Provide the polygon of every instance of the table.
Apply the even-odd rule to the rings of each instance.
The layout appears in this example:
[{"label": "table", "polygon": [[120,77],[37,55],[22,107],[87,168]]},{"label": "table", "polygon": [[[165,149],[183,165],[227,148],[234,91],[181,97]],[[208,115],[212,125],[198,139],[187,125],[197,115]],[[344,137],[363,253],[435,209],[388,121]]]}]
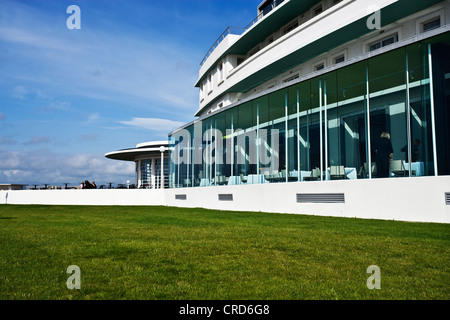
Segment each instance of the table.
[{"label": "table", "polygon": [[[424,174],[424,163],[422,162],[412,162],[411,165],[412,175],[417,176],[423,176]],[[406,172],[410,171],[409,170],[409,166],[410,164],[405,161],[403,161],[403,164]]]}]

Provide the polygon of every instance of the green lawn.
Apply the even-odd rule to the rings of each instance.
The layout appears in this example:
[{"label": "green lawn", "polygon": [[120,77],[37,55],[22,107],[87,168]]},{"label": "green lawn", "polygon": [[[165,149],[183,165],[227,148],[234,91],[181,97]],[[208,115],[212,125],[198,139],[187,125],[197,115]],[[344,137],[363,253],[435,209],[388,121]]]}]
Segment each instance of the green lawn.
[{"label": "green lawn", "polygon": [[[450,225],[321,217],[313,216],[249,213],[158,207],[30,206],[0,205],[0,299],[52,299],[159,299],[218,299],[276,299],[450,299]],[[366,269],[375,264],[381,269],[381,289],[368,290]],[[70,275],[66,271],[70,265],[79,266],[81,271],[81,290],[68,290],[66,282]]]}]

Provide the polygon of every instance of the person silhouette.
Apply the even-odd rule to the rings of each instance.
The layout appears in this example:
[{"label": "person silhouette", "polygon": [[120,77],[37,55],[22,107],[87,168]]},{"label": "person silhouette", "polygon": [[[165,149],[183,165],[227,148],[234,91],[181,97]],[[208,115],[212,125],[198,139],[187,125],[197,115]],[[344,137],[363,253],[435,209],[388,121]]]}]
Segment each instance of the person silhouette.
[{"label": "person silhouette", "polygon": [[390,134],[386,132],[382,132],[379,140],[376,146],[375,152],[375,156],[377,168],[377,176],[382,178],[389,177],[389,171],[390,163],[393,158],[393,151],[392,144],[390,138]]}]

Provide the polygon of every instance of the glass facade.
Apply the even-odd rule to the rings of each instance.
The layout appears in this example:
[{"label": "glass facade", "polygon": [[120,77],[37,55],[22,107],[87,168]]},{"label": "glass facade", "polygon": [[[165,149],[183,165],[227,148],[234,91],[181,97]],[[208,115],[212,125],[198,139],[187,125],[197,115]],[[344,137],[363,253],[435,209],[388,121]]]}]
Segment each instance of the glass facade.
[{"label": "glass facade", "polygon": [[[138,188],[145,189],[160,189],[162,185],[161,182],[161,158],[154,158],[152,159],[143,159],[138,161],[137,164],[139,166],[138,175]],[[164,187],[167,188],[169,187],[169,159],[164,157]]]},{"label": "glass facade", "polygon": [[449,88],[450,70],[448,61],[450,38],[448,33],[440,36],[390,51],[346,66],[243,103],[196,122],[184,129],[176,131],[169,137],[170,161],[170,187],[180,187],[310,181],[315,180],[362,179],[427,176],[449,173],[450,148],[449,141]]},{"label": "glass facade", "polygon": [[151,175],[151,160],[144,160],[140,161],[140,168],[139,173],[140,171],[140,183],[138,187],[140,188],[144,188],[146,189],[151,187],[152,186]]}]

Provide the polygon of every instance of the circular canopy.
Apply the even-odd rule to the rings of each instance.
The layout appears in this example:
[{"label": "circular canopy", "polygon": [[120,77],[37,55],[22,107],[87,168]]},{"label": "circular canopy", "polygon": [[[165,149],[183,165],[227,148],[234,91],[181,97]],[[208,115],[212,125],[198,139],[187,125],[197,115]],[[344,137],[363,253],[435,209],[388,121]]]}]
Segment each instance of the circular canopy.
[{"label": "circular canopy", "polygon": [[161,147],[166,151],[168,150],[168,141],[156,141],[152,142],[141,143],[136,146],[136,148],[125,149],[112,152],[106,154],[105,157],[110,159],[126,161],[134,161],[138,158],[147,156],[150,158],[161,157]]}]

